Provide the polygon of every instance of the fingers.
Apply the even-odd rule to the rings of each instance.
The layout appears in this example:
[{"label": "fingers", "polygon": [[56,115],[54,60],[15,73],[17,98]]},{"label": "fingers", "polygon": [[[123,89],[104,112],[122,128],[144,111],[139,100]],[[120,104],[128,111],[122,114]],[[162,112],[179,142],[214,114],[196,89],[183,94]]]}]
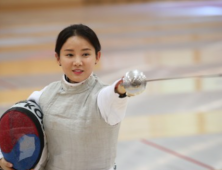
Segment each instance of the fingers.
[{"label": "fingers", "polygon": [[7,170],[13,170],[13,167],[12,169],[13,165],[13,163],[12,165],[9,161],[8,163],[3,157],[0,161],[0,166],[1,164],[2,169]]},{"label": "fingers", "polygon": [[122,85],[123,81],[122,79],[119,81],[118,81],[115,87],[115,92],[121,94],[127,93],[126,92],[124,86]]}]

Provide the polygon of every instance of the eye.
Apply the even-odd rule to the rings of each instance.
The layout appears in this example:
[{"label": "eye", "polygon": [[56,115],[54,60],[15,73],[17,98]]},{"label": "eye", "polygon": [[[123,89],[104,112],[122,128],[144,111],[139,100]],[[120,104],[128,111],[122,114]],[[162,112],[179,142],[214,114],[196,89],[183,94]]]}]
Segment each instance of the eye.
[{"label": "eye", "polygon": [[83,56],[86,57],[90,55],[89,53],[84,53]]},{"label": "eye", "polygon": [[71,57],[74,55],[70,53],[68,54],[66,54],[66,56]]}]

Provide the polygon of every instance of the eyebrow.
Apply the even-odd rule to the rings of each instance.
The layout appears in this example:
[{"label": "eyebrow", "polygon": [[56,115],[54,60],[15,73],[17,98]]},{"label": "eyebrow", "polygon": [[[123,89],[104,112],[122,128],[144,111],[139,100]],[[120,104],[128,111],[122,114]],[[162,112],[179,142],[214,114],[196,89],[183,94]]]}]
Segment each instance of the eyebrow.
[{"label": "eyebrow", "polygon": [[[89,48],[85,48],[80,51],[88,51],[92,49]],[[63,51],[71,51],[72,52],[76,50],[71,49],[66,49]]]},{"label": "eyebrow", "polygon": [[72,49],[66,49],[63,51],[75,51]]},{"label": "eyebrow", "polygon": [[89,48],[86,48],[82,49],[82,51],[88,51],[92,49]]}]

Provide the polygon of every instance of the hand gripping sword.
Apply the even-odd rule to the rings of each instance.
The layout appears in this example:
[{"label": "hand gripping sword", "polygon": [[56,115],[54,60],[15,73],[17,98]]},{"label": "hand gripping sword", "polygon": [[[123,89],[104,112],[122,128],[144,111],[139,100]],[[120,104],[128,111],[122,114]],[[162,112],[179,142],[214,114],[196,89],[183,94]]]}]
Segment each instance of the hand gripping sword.
[{"label": "hand gripping sword", "polygon": [[142,72],[138,70],[134,70],[127,72],[123,78],[123,81],[122,86],[125,88],[127,96],[134,96],[141,93],[145,90],[147,82],[158,81],[166,80],[181,79],[197,77],[201,78],[210,77],[222,77],[222,74],[218,74],[204,75],[199,75],[185,76],[175,77],[163,78],[151,79],[147,79],[143,72]]}]

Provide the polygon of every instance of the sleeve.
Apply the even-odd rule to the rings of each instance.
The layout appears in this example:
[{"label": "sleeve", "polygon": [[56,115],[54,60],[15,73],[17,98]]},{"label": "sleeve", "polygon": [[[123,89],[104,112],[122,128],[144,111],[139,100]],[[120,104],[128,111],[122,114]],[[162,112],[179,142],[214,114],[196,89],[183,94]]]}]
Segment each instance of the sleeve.
[{"label": "sleeve", "polygon": [[122,121],[125,116],[126,109],[127,105],[128,98],[127,97],[123,98],[119,98],[119,94],[115,93],[114,88],[115,90],[115,86],[119,80],[109,86],[105,87],[99,92],[97,100],[99,111],[100,109],[101,114],[104,119],[108,124],[113,125],[117,124]]},{"label": "sleeve", "polygon": [[45,87],[40,91],[35,91],[29,96],[27,100],[30,100],[35,101],[39,106],[39,99],[44,90],[49,86],[47,86]]}]

